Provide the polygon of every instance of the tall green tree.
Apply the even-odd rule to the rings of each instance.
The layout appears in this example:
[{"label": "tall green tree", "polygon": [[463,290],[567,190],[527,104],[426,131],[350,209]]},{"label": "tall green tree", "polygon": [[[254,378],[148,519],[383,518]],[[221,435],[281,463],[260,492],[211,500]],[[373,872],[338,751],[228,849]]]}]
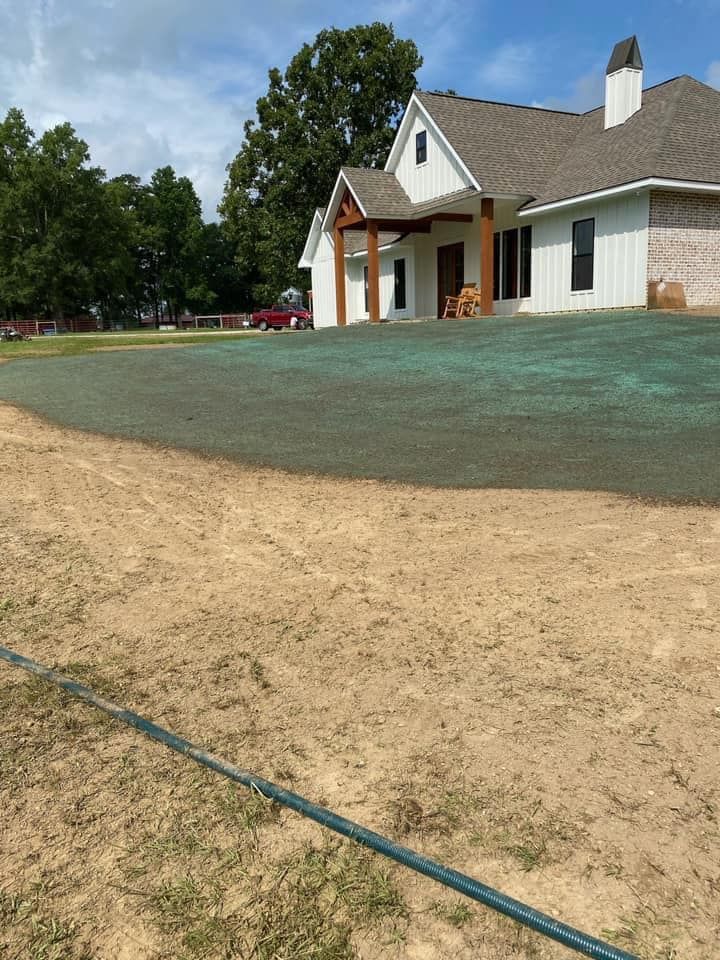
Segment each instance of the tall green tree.
[{"label": "tall green tree", "polygon": [[56,317],[62,317],[65,312],[78,313],[87,309],[97,293],[97,269],[110,253],[106,196],[103,188],[104,170],[91,166],[87,144],[77,137],[70,123],[64,123],[48,131],[39,139],[30,173],[30,192],[26,209],[27,223],[31,238],[24,255],[24,273],[34,293],[34,307]]},{"label": "tall green tree", "polygon": [[186,176],[177,177],[172,167],[166,166],[155,171],[141,207],[147,242],[155,272],[156,290],[162,304],[166,304],[171,318],[177,320],[179,313],[187,306],[189,296],[203,287],[202,260],[203,221],[200,201],[192,183]]},{"label": "tall green tree", "polygon": [[31,194],[31,170],[35,157],[34,135],[20,110],[12,107],[0,127],[0,306],[8,319],[14,319],[15,313],[32,295],[32,290],[27,284],[27,278],[23,276],[23,257],[31,242],[31,237],[26,220],[26,210]]},{"label": "tall green tree", "polygon": [[203,226],[199,267],[200,273],[199,282],[188,291],[188,306],[194,313],[231,313],[252,308],[251,282],[240,270],[237,262],[235,245],[219,223],[211,222]]},{"label": "tall green tree", "polygon": [[290,284],[301,285],[305,280],[296,265],[302,251],[314,208],[326,205],[341,165],[382,166],[387,158],[402,111],[416,85],[415,74],[423,62],[413,41],[396,38],[392,26],[378,22],[342,30],[332,28],[320,32],[312,44],[305,44],[293,58],[283,74],[277,67],[269,71],[269,92],[257,101],[257,120],[245,123],[245,141],[230,166],[220,211],[224,228],[237,245],[237,257],[244,274],[256,277],[254,292],[257,300],[272,299]]},{"label": "tall green tree", "polygon": [[44,314],[60,318],[65,313],[78,313],[86,311],[97,297],[99,287],[106,281],[123,240],[118,220],[108,200],[103,169],[91,166],[87,144],[77,137],[71,125],[66,123],[54,127],[36,141],[19,110],[12,109],[0,128],[0,258],[3,268],[0,272],[0,299],[6,312]]}]

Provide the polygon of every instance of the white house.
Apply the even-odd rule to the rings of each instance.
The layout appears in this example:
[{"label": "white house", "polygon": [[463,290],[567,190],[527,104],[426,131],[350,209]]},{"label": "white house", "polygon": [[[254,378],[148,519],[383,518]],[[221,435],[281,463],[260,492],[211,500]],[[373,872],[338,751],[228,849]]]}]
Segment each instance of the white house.
[{"label": "white house", "polygon": [[462,283],[475,282],[481,289],[482,315],[646,306],[649,284],[660,280],[682,283],[687,304],[720,304],[720,92],[685,75],[642,90],[643,63],[635,36],[616,44],[607,68],[605,106],[579,114],[420,92],[412,94],[384,170],[342,167],[327,208],[316,210],[300,265],[311,269],[315,322],[318,327],[369,319],[439,317],[447,296],[457,294]]}]

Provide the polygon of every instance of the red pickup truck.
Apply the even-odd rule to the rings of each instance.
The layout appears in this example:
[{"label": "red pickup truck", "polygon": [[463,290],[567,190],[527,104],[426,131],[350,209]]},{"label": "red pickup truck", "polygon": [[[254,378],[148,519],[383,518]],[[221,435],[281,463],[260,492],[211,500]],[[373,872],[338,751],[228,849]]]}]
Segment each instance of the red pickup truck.
[{"label": "red pickup truck", "polygon": [[263,331],[270,329],[280,330],[284,327],[302,330],[308,328],[313,329],[313,318],[311,313],[303,308],[290,304],[275,304],[271,307],[253,312],[251,316],[250,326]]}]

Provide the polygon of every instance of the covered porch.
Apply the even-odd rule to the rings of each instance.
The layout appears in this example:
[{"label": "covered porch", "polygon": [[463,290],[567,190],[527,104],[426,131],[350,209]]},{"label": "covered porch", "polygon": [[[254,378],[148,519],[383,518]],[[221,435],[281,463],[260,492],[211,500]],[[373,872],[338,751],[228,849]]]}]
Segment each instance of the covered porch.
[{"label": "covered porch", "polygon": [[[455,295],[468,277],[478,277],[480,316],[494,315],[493,293],[495,208],[495,198],[483,196],[475,189],[463,190],[431,202],[412,204],[406,194],[394,197],[387,175],[382,170],[362,171],[372,183],[355,185],[347,174],[357,178],[358,170],[342,171],[322,228],[334,238],[335,308],[337,325],[344,326],[349,322],[346,285],[348,248],[357,247],[360,233],[367,253],[367,261],[365,277],[367,319],[373,324],[382,320],[380,288],[381,277],[380,254],[382,236],[394,235],[406,242],[420,241],[432,233],[435,224],[437,234],[446,233],[436,227],[457,225],[465,238],[470,231],[474,242],[466,245],[474,251],[479,262],[471,265],[463,254],[458,266],[450,258],[443,271],[441,260],[442,246],[437,246],[438,274],[438,311],[446,289],[448,295]],[[352,243],[345,237],[352,233]]]}]

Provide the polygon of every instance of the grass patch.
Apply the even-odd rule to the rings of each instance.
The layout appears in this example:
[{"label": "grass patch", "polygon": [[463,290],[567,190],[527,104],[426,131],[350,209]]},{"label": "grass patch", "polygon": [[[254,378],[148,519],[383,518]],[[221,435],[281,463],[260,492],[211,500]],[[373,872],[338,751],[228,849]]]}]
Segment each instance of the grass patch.
[{"label": "grass patch", "polygon": [[[354,844],[327,842],[323,846],[307,845],[290,856],[269,862],[266,847],[256,866],[252,866],[256,850],[249,835],[256,826],[250,811],[258,810],[255,797],[239,807],[248,829],[235,840],[236,858],[229,858],[230,848],[187,842],[187,836],[205,836],[208,825],[187,827],[185,818],[176,819],[173,830],[155,842],[146,843],[128,857],[126,880],[134,883],[124,891],[142,898],[143,909],[150,920],[162,932],[164,940],[177,958],[248,956],[262,960],[347,960],[358,955],[352,940],[355,930],[402,940],[407,909],[387,867],[379,858]],[[230,806],[214,807],[226,812],[232,824],[238,820],[234,799]],[[137,855],[145,859],[147,870],[137,870]],[[185,840],[179,835],[182,824],[186,824]],[[137,888],[150,880],[151,886],[144,891]]]},{"label": "grass patch", "polygon": [[434,800],[425,798],[422,786],[409,781],[402,786],[401,797],[390,804],[392,829],[396,836],[435,834],[452,841],[460,837],[463,842],[482,848],[487,855],[497,857],[510,857],[526,872],[568,858],[584,835],[584,830],[568,817],[564,810],[549,807],[541,799],[528,797],[512,784],[480,784],[477,789],[468,789],[463,783]]},{"label": "grass patch", "polygon": [[[39,891],[31,894],[16,894],[0,891],[0,929],[11,942],[20,939],[23,945],[23,953],[9,954],[7,956],[22,956],[30,960],[91,960],[90,954],[79,948],[76,943],[76,928],[74,922],[67,923],[46,915],[39,908]],[[0,942],[0,951],[6,944]]]},{"label": "grass patch", "polygon": [[[11,791],[19,790],[47,775],[43,770],[47,757],[65,755],[69,744],[102,734],[108,736],[113,727],[113,720],[108,715],[70,695],[62,689],[38,676],[23,673],[0,686],[0,715],[3,719],[0,735],[0,775],[4,787]],[[60,667],[58,671],[85,685],[89,686],[102,696],[122,696],[122,673],[117,679],[92,664],[74,662]]]},{"label": "grass patch", "polygon": [[133,347],[156,346],[167,344],[198,344],[243,339],[260,335],[254,331],[240,331],[236,333],[184,333],[168,331],[161,331],[154,333],[145,332],[138,334],[109,333],[94,335],[80,335],[66,334],[50,337],[38,337],[28,341],[6,342],[0,343],[0,360],[30,359],[63,356],[77,356],[94,352],[105,347],[133,349]]},{"label": "grass patch", "polygon": [[648,903],[643,903],[632,912],[621,917],[617,927],[601,930],[601,936],[611,943],[648,960],[678,960],[680,954],[675,945],[676,935],[675,924],[668,918],[660,916]]},{"label": "grass patch", "polygon": [[466,925],[473,918],[473,911],[469,904],[463,901],[457,901],[447,904],[439,901],[434,904],[433,909],[437,916],[438,916],[452,926],[459,929]]}]

